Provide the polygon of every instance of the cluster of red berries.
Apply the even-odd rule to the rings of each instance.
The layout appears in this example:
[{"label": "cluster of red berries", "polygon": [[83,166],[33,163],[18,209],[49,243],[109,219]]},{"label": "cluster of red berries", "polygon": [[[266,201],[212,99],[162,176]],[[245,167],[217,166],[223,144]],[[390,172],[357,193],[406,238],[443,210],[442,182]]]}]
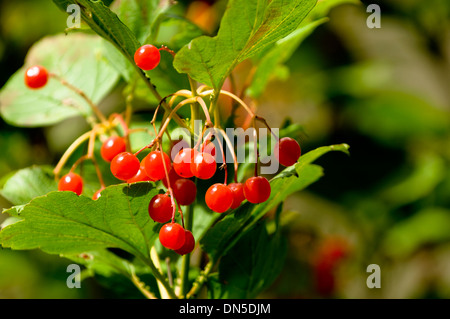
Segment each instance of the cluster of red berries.
[{"label": "cluster of red berries", "polygon": [[[210,179],[215,175],[217,167],[214,144],[209,141],[196,148],[183,147],[174,157],[172,163],[170,157],[162,150],[153,150],[140,161],[135,154],[128,152],[125,137],[113,136],[103,142],[100,150],[101,156],[105,161],[110,163],[110,171],[117,179],[129,183],[149,181],[154,182],[161,181],[168,190],[165,194],[157,194],[150,200],[148,208],[149,215],[155,222],[164,223],[159,234],[160,241],[163,246],[176,252],[181,255],[189,253],[194,249],[195,240],[191,232],[179,224],[174,222],[176,209],[174,199],[180,207],[193,204],[197,195],[197,186],[190,178],[194,177],[204,180]],[[254,204],[265,202],[270,197],[271,191],[270,183],[265,177],[259,176],[249,177],[244,183],[216,183],[210,186],[206,192],[205,197],[206,205],[214,212],[223,213],[229,210],[238,208],[245,199]],[[301,154],[300,146],[294,139],[286,137],[280,139],[275,147],[278,161],[282,166],[290,166],[296,163]],[[152,45],[144,45],[136,51],[134,58],[137,66],[144,70],[150,70],[156,67],[160,61],[160,54],[159,49]],[[26,85],[33,89],[41,88],[47,83],[49,75],[46,69],[41,66],[33,66],[26,71],[25,78]],[[58,191],[72,191],[79,195],[83,192],[83,178],[71,170],[59,180]],[[98,199],[101,195],[103,188],[94,193],[93,200]]]}]

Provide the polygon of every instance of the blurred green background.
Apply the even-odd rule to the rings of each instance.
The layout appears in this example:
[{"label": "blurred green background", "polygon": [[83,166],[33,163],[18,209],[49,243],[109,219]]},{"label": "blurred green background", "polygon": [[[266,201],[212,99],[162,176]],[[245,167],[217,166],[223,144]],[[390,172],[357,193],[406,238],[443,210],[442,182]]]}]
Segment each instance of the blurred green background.
[{"label": "blurred green background", "polygon": [[[304,153],[319,146],[346,142],[350,145],[351,156],[332,152],[316,162],[325,169],[325,176],[306,190],[289,198],[284,205],[283,223],[290,247],[283,272],[274,284],[260,297],[271,298],[450,298],[450,18],[450,2],[446,0],[393,0],[387,1],[363,1],[363,5],[342,5],[330,11],[330,21],[318,27],[287,63],[289,73],[272,79],[269,87],[258,102],[258,113],[267,118],[274,128],[287,120],[303,125],[306,134],[297,135]],[[83,282],[81,289],[68,289],[66,285],[66,268],[70,261],[36,251],[12,251],[3,248],[0,252],[0,298],[104,298],[120,296],[128,287],[116,282],[104,285],[90,278]],[[0,88],[23,65],[24,57],[33,43],[45,36],[64,32],[67,17],[49,0],[0,1]],[[15,128],[0,120],[0,177],[33,164],[55,164],[63,151],[83,129],[82,120],[72,119],[54,127],[40,128]],[[193,9],[192,1],[179,1],[191,17],[209,31],[215,31],[220,13],[203,15]],[[381,7],[381,29],[371,29],[366,26],[366,6],[375,2]],[[369,289],[366,284],[368,264],[378,264],[381,270],[381,288]],[[139,292],[130,289],[126,297],[140,297]],[[7,208],[11,205],[0,197],[1,208]],[[1,223],[7,216],[0,216]]]}]

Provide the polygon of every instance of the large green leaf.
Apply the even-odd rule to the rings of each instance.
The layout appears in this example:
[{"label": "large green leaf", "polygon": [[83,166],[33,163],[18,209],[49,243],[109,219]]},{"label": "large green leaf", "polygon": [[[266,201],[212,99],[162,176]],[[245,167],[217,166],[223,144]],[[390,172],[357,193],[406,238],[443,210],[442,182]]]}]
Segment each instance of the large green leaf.
[{"label": "large green leaf", "polygon": [[7,180],[0,192],[1,195],[14,205],[24,205],[36,197],[44,195],[52,191],[57,190],[57,183],[54,178],[52,168],[48,166],[33,166],[33,167],[22,169],[18,171],[11,177]]},{"label": "large green leaf", "polygon": [[396,224],[388,230],[383,240],[382,246],[387,255],[394,257],[404,258],[411,254],[416,250],[423,246],[447,242],[450,238],[450,210],[437,207],[428,207],[418,212],[409,218]]},{"label": "large green leaf", "polygon": [[104,49],[98,37],[79,33],[81,34],[59,35],[44,38],[33,45],[26,58],[25,65],[14,74],[0,92],[0,101],[1,113],[6,122],[19,126],[38,126],[54,124],[64,119],[78,115],[91,116],[92,111],[86,101],[77,94],[63,85],[58,80],[50,79],[46,86],[37,90],[28,89],[24,82],[25,69],[32,65],[43,65],[49,72],[54,73],[66,80],[67,82],[83,91],[94,103],[100,102],[113,87],[118,79],[118,73],[104,58]]},{"label": "large green leaf", "polygon": [[62,11],[66,12],[68,6],[72,4],[79,5],[82,20],[86,22],[94,32],[109,41],[114,45],[131,61],[133,61],[135,52],[140,44],[130,29],[119,19],[115,13],[111,11],[108,7],[104,5],[102,1],[82,0],[52,0]]},{"label": "large green leaf", "polygon": [[150,248],[158,235],[160,225],[151,220],[148,214],[148,201],[158,192],[152,183],[137,183],[132,185],[123,184],[106,188],[99,199],[95,201],[85,196],[78,196],[72,192],[52,192],[45,196],[37,197],[24,207],[20,214],[22,220],[6,227],[0,232],[0,241],[3,247],[9,247],[13,249],[39,249],[52,254],[73,254],[108,248],[119,248],[143,259],[149,258]]},{"label": "large green leaf", "polygon": [[288,60],[303,41],[308,36],[320,25],[328,20],[324,18],[319,20],[318,20],[301,27],[286,37],[276,42],[272,49],[268,52],[258,61],[257,65],[258,65],[251,84],[247,90],[247,94],[254,98],[259,97],[263,92],[267,84],[273,75],[274,73],[274,69],[278,67]]},{"label": "large green leaf", "polygon": [[313,7],[317,0],[272,0],[250,0],[246,1],[230,0],[226,11],[222,19],[220,28],[216,37],[209,37],[205,36],[195,39],[177,53],[174,63],[175,68],[180,72],[189,74],[192,78],[216,89],[220,89],[225,79],[237,64],[253,56],[274,42],[283,38],[295,30]]},{"label": "large green leaf", "polygon": [[278,230],[272,237],[267,232],[265,223],[260,222],[249,232],[242,237],[238,244],[233,247],[227,254],[222,257],[219,267],[218,275],[214,274],[210,279],[208,283],[212,289],[208,291],[211,298],[243,299],[254,298],[274,281],[282,269],[286,255],[287,247],[285,239]]},{"label": "large green leaf", "polygon": [[345,144],[322,147],[318,148],[301,156],[298,163],[285,169],[270,181],[271,185],[271,194],[269,198],[266,202],[255,205],[248,202],[245,203],[233,213],[229,214],[210,229],[206,234],[201,243],[205,251],[209,253],[213,260],[216,260],[225,253],[248,231],[250,231],[254,224],[266,214],[269,210],[273,209],[282,202],[291,194],[301,190],[319,179],[323,174],[322,168],[311,163],[321,156],[331,151],[340,151],[348,153],[349,146]]}]

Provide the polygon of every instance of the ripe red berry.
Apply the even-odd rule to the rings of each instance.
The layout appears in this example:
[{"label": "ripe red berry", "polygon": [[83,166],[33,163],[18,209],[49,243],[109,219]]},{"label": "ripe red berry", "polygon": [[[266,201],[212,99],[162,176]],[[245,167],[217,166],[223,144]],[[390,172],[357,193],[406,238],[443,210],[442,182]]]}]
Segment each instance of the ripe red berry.
[{"label": "ripe red berry", "polygon": [[192,252],[195,247],[195,240],[193,235],[191,231],[187,230],[185,230],[185,241],[182,247],[174,251],[178,254],[181,255],[183,255],[188,254]]},{"label": "ripe red berry", "polygon": [[[145,157],[144,162],[145,169],[147,174],[153,181],[157,181],[162,179],[165,177],[165,168],[166,169],[168,173],[171,168],[171,164],[169,156],[166,153],[158,151],[152,151]],[[164,164],[165,162],[165,167],[164,169]]]},{"label": "ripe red berry", "polygon": [[111,162],[110,168],[113,175],[120,180],[126,181],[135,176],[140,168],[140,163],[138,159],[134,154],[127,152],[122,152],[115,156]]},{"label": "ripe red berry", "polygon": [[[177,180],[183,178],[177,174],[173,168],[174,167],[171,167],[168,173],[168,175],[171,187],[173,187],[174,184]],[[167,179],[165,176],[162,180],[163,184],[167,189],[168,187]]]},{"label": "ripe red berry", "polygon": [[284,166],[291,166],[297,162],[301,154],[301,149],[299,143],[295,140],[289,137],[284,137],[277,142],[275,146],[275,151],[276,157],[280,164]]},{"label": "ripe red berry", "polygon": [[173,213],[173,208],[171,199],[168,195],[162,194],[156,194],[151,200],[148,207],[148,211],[151,218],[155,221],[160,223],[164,223],[169,221],[172,217]]},{"label": "ripe red berry", "polygon": [[209,141],[204,144],[202,144],[201,149],[201,151],[207,153],[211,155],[215,158],[216,153],[216,149],[214,143],[210,141]]},{"label": "ripe red berry", "polygon": [[136,51],[134,56],[134,60],[137,66],[143,70],[151,70],[153,69],[159,64],[160,60],[160,54],[159,49],[154,46],[150,44],[147,44],[142,46]]},{"label": "ripe red berry", "polygon": [[143,164],[141,163],[138,171],[135,176],[134,176],[126,181],[128,184],[133,183],[147,181],[153,181],[148,176],[145,170],[145,168]]},{"label": "ripe red berry", "polygon": [[201,179],[209,179],[215,175],[216,169],[216,162],[214,158],[211,154],[203,152],[196,152],[190,167],[193,175]]},{"label": "ripe red berry", "polygon": [[103,142],[103,143],[100,150],[101,156],[105,161],[110,162],[118,154],[126,151],[126,146],[125,139],[121,137],[117,136],[112,136]]},{"label": "ripe red berry", "polygon": [[172,187],[174,196],[177,201],[179,205],[191,205],[195,200],[197,192],[197,188],[195,184],[192,180],[183,178],[176,180],[176,182],[170,187]]},{"label": "ripe red berry", "polygon": [[61,191],[70,191],[74,192],[78,195],[82,194],[83,186],[83,181],[80,175],[77,174],[72,172],[69,172],[69,173],[63,176],[59,181],[58,186],[58,190]]},{"label": "ripe red berry", "polygon": [[190,147],[189,143],[185,140],[183,139],[179,139],[181,140],[176,140],[171,143],[170,151],[169,154],[171,159],[174,160],[175,156],[183,149],[187,148],[191,148]]},{"label": "ripe red berry", "polygon": [[264,202],[270,197],[271,191],[271,187],[269,182],[266,178],[261,176],[253,177],[247,179],[244,185],[244,194],[246,199],[250,202],[255,204]]},{"label": "ripe red berry", "polygon": [[29,88],[34,89],[43,88],[41,87],[45,86],[48,80],[48,73],[46,69],[44,67],[40,66],[33,66],[29,68],[28,68],[25,73],[25,83]]},{"label": "ripe red berry", "polygon": [[229,208],[234,209],[238,208],[245,199],[243,188],[243,184],[241,183],[232,183],[228,185],[228,188],[232,191],[233,195],[233,203],[231,207]]},{"label": "ripe red berry", "polygon": [[178,175],[185,178],[189,178],[193,176],[195,176],[194,175],[191,170],[191,164],[193,160],[194,156],[194,150],[190,148],[185,148],[181,150],[180,150],[178,154],[175,156],[173,163],[173,167]]},{"label": "ripe red berry", "polygon": [[161,229],[159,233],[159,239],[162,245],[168,249],[177,250],[181,248],[184,244],[185,240],[185,232],[184,228],[180,225],[176,223],[166,223]]},{"label": "ripe red berry", "polygon": [[233,202],[233,194],[231,190],[224,184],[216,183],[211,186],[207,191],[205,197],[205,201],[208,207],[215,212],[222,213],[228,210],[232,206]]}]

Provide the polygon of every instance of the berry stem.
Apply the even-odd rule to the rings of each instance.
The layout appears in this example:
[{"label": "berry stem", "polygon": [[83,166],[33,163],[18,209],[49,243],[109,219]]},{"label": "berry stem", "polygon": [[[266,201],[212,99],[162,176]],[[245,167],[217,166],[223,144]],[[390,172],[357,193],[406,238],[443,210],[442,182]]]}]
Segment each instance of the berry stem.
[{"label": "berry stem", "polygon": [[226,158],[222,143],[221,142],[219,136],[219,134],[216,128],[214,128],[214,134],[216,135],[219,146],[221,152],[223,163],[220,167],[224,169],[225,170],[224,185],[227,185],[228,178],[228,174],[226,162]]},{"label": "berry stem", "polygon": [[88,104],[91,108],[93,112],[103,124],[107,122],[106,118],[95,103],[80,89],[74,86],[68,82],[58,75],[54,74],[55,73],[51,73],[48,75],[58,80],[61,84],[65,86],[83,98]]},{"label": "berry stem", "polygon": [[252,122],[254,131],[253,135],[254,137],[254,152],[256,157],[255,162],[255,168],[254,175],[255,177],[258,176],[258,169],[259,153],[257,143],[258,136],[257,132],[256,123],[256,119],[254,116]]},{"label": "berry stem", "polygon": [[220,128],[219,127],[219,131],[223,137],[227,146],[231,153],[233,159],[234,165],[234,180],[236,184],[237,182],[238,164],[236,154],[235,152],[232,144],[231,141],[224,130]]},{"label": "berry stem", "polygon": [[54,169],[53,172],[55,174],[55,178],[57,178],[57,180],[62,169],[68,160],[75,150],[87,140],[91,137],[92,131],[88,131],[76,139],[67,149]]},{"label": "berry stem", "polygon": [[[189,280],[190,257],[190,253],[183,255],[182,260],[181,273],[180,278],[181,276],[181,295],[185,298],[187,297]],[[192,230],[193,222],[194,215],[193,204],[186,207],[185,215],[186,229],[190,231]]]}]

